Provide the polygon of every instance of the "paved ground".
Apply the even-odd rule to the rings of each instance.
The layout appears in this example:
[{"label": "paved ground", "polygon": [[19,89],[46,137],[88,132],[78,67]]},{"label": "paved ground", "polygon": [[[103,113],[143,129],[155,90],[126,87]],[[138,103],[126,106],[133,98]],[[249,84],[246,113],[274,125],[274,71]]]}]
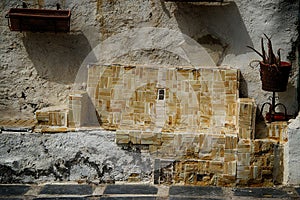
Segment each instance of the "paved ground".
[{"label": "paved ground", "polygon": [[19,200],[23,199],[34,200],[95,200],[140,200],[138,199],[145,200],[194,200],[198,199],[203,200],[236,200],[243,199],[241,200],[256,199],[264,200],[277,199],[300,199],[300,187],[266,188],[231,188],[211,187],[189,186],[167,186],[139,185],[135,184],[131,185],[98,185],[100,186],[81,184],[67,184],[56,184],[34,185],[0,185],[0,200]]}]

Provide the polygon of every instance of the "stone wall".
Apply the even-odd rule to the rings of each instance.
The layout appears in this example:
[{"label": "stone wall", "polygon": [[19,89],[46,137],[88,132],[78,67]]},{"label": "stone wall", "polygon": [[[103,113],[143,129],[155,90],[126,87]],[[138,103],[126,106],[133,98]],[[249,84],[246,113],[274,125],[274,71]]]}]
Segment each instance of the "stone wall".
[{"label": "stone wall", "polygon": [[[91,182],[95,183],[138,182],[161,184],[215,185],[222,186],[270,186],[274,184],[282,184],[283,178],[290,184],[298,184],[297,170],[299,165],[297,158],[298,154],[293,144],[289,146],[288,151],[293,158],[287,160],[283,155],[283,145],[292,144],[270,138],[258,139],[240,139],[236,136],[223,135],[187,134],[164,133],[159,135],[160,143],[153,143],[154,139],[149,134],[145,136],[149,143],[130,145],[116,144],[116,131],[92,130],[63,133],[35,133],[1,132],[0,137],[0,183],[36,183],[64,181]],[[278,124],[271,128],[279,133],[283,128],[277,129]],[[139,141],[137,135],[132,135],[132,141]],[[289,173],[283,173],[284,169]]]},{"label": "stone wall", "polygon": [[[116,144],[127,146],[141,147],[149,152],[154,160],[154,183],[163,184],[175,184],[212,185],[227,186],[272,183],[275,164],[275,142],[270,139],[283,141],[284,126],[276,122],[268,125],[266,140],[255,140],[255,114],[256,108],[253,99],[238,99],[239,72],[235,69],[215,68],[210,67],[202,68],[193,68],[189,67],[173,68],[148,66],[110,65],[101,66],[89,66],[88,73],[87,89],[99,118],[99,125],[106,129],[116,130]],[[73,106],[73,112],[77,112],[77,107]],[[278,155],[279,160],[284,159]]]},{"label": "stone wall", "polygon": [[[235,131],[237,122],[237,102],[238,98],[239,74],[238,70],[234,69],[216,68],[199,68],[183,67],[172,68],[153,66],[116,66],[93,66],[88,69],[88,77],[87,90],[97,111],[101,117],[101,126],[108,129],[152,131],[159,132],[204,132],[225,133]],[[160,100],[159,93],[161,89],[163,93]],[[244,116],[246,118],[240,120],[250,120]]]},{"label": "stone wall", "polygon": [[[189,67],[173,68],[160,68],[145,66],[111,65],[102,66],[89,66],[87,90],[89,95],[84,90],[69,95],[69,108],[54,107],[37,111],[36,117],[38,124],[33,131],[38,132],[63,132],[75,130],[85,124],[88,114],[92,111],[97,113],[98,126],[105,129],[116,130],[116,134],[107,131],[108,136],[114,138],[119,147],[115,146],[113,152],[119,148],[139,150],[137,154],[141,156],[140,149],[151,161],[153,175],[147,175],[148,179],[157,184],[181,184],[226,186],[245,185],[262,185],[279,184],[283,182],[283,146],[287,141],[286,128],[287,122],[277,122],[269,123],[259,132],[263,134],[258,138],[255,134],[255,120],[256,106],[253,99],[245,98],[238,98],[238,70],[227,68],[193,68]],[[136,172],[122,181],[140,181],[144,174]],[[171,119],[170,111],[176,112],[175,124]],[[85,177],[90,181],[98,181],[99,177]],[[10,169],[10,163],[3,165]],[[116,177],[112,176],[112,181],[117,181]],[[94,133],[102,135],[103,131]],[[88,103],[89,96],[92,104]],[[100,160],[97,165],[102,165]],[[67,174],[63,181],[68,178]],[[129,174],[124,172],[124,176]]]},{"label": "stone wall", "polygon": [[[297,144],[298,128],[292,128],[285,134],[287,124],[269,124],[262,130],[264,137],[255,139],[253,125],[253,101],[236,102],[239,96],[254,98],[259,108],[268,98],[269,93],[262,91],[257,68],[252,68],[248,66],[251,61],[259,57],[244,46],[249,45],[259,48],[260,39],[264,33],[271,36],[275,48],[283,48],[282,58],[293,62],[293,68],[287,92],[278,94],[281,102],[287,105],[289,115],[298,112],[296,83],[298,75],[297,59],[298,23],[299,2],[286,0],[266,1],[243,1],[239,0],[222,3],[178,3],[155,0],[122,1],[116,0],[83,0],[80,4],[76,1],[26,0],[31,8],[42,8],[55,9],[55,5],[58,1],[64,9],[72,9],[71,32],[67,34],[10,32],[4,17],[0,20],[1,33],[0,42],[0,119],[33,118],[35,113],[41,126],[36,128],[36,132],[65,132],[75,127],[100,120],[104,127],[112,129],[120,128],[115,138],[112,132],[82,133],[73,133],[50,135],[7,133],[1,135],[1,182],[35,182],[57,180],[94,180],[105,182],[136,179],[137,173],[140,181],[153,178],[155,183],[176,183],[210,185],[241,185],[281,183],[283,179],[287,182],[293,184],[299,183],[297,170],[299,162],[291,157],[298,157]],[[124,102],[111,102],[100,98],[111,95],[108,91],[118,78],[109,76],[109,70],[100,82],[96,76],[96,85],[101,93],[100,97],[96,95],[91,99],[85,93],[70,95],[73,86],[80,89],[91,89],[87,83],[88,72],[87,64],[96,63],[125,63],[175,67],[173,66],[191,65],[195,67],[206,65],[230,66],[241,72],[240,92],[224,99],[208,91],[211,86],[225,93],[230,85],[218,87],[217,82],[209,83],[205,89],[219,104],[203,107],[199,104],[199,113],[193,113],[196,99],[210,105],[211,100],[204,101],[209,97],[194,89],[198,85],[192,69],[165,70],[170,75],[188,77],[190,86],[175,89],[189,96],[187,103],[178,106],[180,99],[169,89],[164,90],[164,94],[170,99],[167,106],[157,106],[157,114],[164,108],[168,108],[168,116],[163,120],[155,122],[144,111],[157,97],[162,85],[171,83],[160,82],[135,89],[136,93],[125,104],[130,104],[127,118],[121,126],[118,114],[124,107]],[[201,133],[194,135],[187,134],[183,135],[180,131],[194,130],[197,125],[196,115],[202,124],[217,128],[217,134],[212,136]],[[3,17],[11,7],[15,7],[21,2],[16,0],[5,0],[0,3],[0,12]],[[96,115],[85,121],[87,117],[86,113],[81,112],[90,100],[103,115],[98,117],[92,109],[87,112]],[[162,132],[143,130],[139,132],[128,130],[129,126],[163,130]],[[64,109],[35,111],[53,105],[64,106]],[[127,70],[143,78],[143,72],[129,67]],[[207,120],[201,111],[208,115],[214,111],[213,119]],[[240,110],[230,115],[233,103]],[[224,81],[222,73],[218,73],[215,81]],[[129,143],[136,145],[118,146],[114,144],[114,139],[120,144]],[[117,156],[106,155],[110,147]],[[163,72],[165,68],[159,68],[150,73]],[[147,98],[143,97],[147,90],[153,91]],[[120,86],[131,88],[131,81]],[[236,133],[225,132],[236,128]],[[137,149],[138,155],[130,154]],[[67,108],[68,99],[72,106]],[[161,76],[158,80],[167,81]],[[175,130],[180,133],[169,134]],[[189,92],[189,87],[193,88],[193,92]],[[208,148],[196,148],[202,145]],[[118,92],[115,96],[125,94]],[[222,108],[214,110],[217,105]],[[122,161],[114,163],[116,159]]]}]

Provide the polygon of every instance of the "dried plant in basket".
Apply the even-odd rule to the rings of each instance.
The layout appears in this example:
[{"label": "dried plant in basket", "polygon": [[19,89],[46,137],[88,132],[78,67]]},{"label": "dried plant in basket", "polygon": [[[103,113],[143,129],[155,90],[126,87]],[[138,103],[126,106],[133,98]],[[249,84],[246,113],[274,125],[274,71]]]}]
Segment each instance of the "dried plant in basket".
[{"label": "dried plant in basket", "polygon": [[268,53],[267,55],[264,46],[264,41],[262,37],[261,40],[261,49],[262,49],[261,53],[252,47],[250,46],[246,46],[251,49],[255,52],[261,57],[262,57],[262,62],[265,64],[272,66],[280,67],[281,63],[281,59],[280,50],[282,49],[278,49],[277,52],[277,56],[275,56],[272,45],[271,39],[265,34],[264,34],[268,41],[267,45],[268,47]]},{"label": "dried plant in basket", "polygon": [[291,68],[291,63],[281,61],[280,49],[277,50],[277,56],[275,56],[272,45],[271,39],[265,34],[264,35],[268,41],[267,44],[268,50],[267,54],[264,47],[264,41],[262,37],[261,40],[261,52],[250,46],[246,46],[251,49],[259,55],[262,59],[259,64],[260,64],[260,72],[262,84],[262,89],[266,91],[281,92],[285,91],[287,86],[289,75]]}]

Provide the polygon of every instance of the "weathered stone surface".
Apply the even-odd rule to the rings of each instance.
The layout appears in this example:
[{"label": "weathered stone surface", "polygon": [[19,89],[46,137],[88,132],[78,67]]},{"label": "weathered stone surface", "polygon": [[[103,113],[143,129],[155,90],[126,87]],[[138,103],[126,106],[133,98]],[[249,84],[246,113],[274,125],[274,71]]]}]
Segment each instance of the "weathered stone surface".
[{"label": "weathered stone surface", "polygon": [[0,183],[32,183],[48,181],[70,180],[75,181],[90,181],[103,182],[126,181],[131,173],[139,173],[142,181],[148,181],[151,177],[153,163],[149,154],[141,152],[138,149],[134,150],[125,150],[115,144],[115,133],[106,131],[92,131],[88,132],[75,132],[51,134],[25,133],[27,134],[17,133],[4,133],[0,134]]},{"label": "weathered stone surface", "polygon": [[284,155],[284,164],[285,162],[284,171],[284,182],[290,184],[296,184],[294,185],[300,184],[300,173],[298,169],[299,169],[300,165],[299,161],[300,157],[300,150],[299,146],[300,138],[300,116],[298,115],[296,119],[292,121],[287,130],[288,140],[287,144],[285,144]]}]

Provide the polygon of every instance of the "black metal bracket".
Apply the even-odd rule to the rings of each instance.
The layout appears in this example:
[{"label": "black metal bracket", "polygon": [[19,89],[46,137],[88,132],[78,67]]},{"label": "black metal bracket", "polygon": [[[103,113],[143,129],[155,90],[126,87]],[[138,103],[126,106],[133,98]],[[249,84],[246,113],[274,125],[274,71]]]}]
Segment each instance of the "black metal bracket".
[{"label": "black metal bracket", "polygon": [[[269,111],[266,115],[265,119],[269,122],[279,121],[283,121],[287,120],[287,110],[285,105],[281,103],[279,103],[275,104],[275,98],[276,100],[275,93],[274,91],[273,93],[272,99],[272,103],[268,102],[263,103],[262,107],[261,108],[260,115],[261,117],[265,106],[265,105],[269,105]],[[275,110],[277,106],[282,106],[284,109],[284,113],[276,112]]]}]

